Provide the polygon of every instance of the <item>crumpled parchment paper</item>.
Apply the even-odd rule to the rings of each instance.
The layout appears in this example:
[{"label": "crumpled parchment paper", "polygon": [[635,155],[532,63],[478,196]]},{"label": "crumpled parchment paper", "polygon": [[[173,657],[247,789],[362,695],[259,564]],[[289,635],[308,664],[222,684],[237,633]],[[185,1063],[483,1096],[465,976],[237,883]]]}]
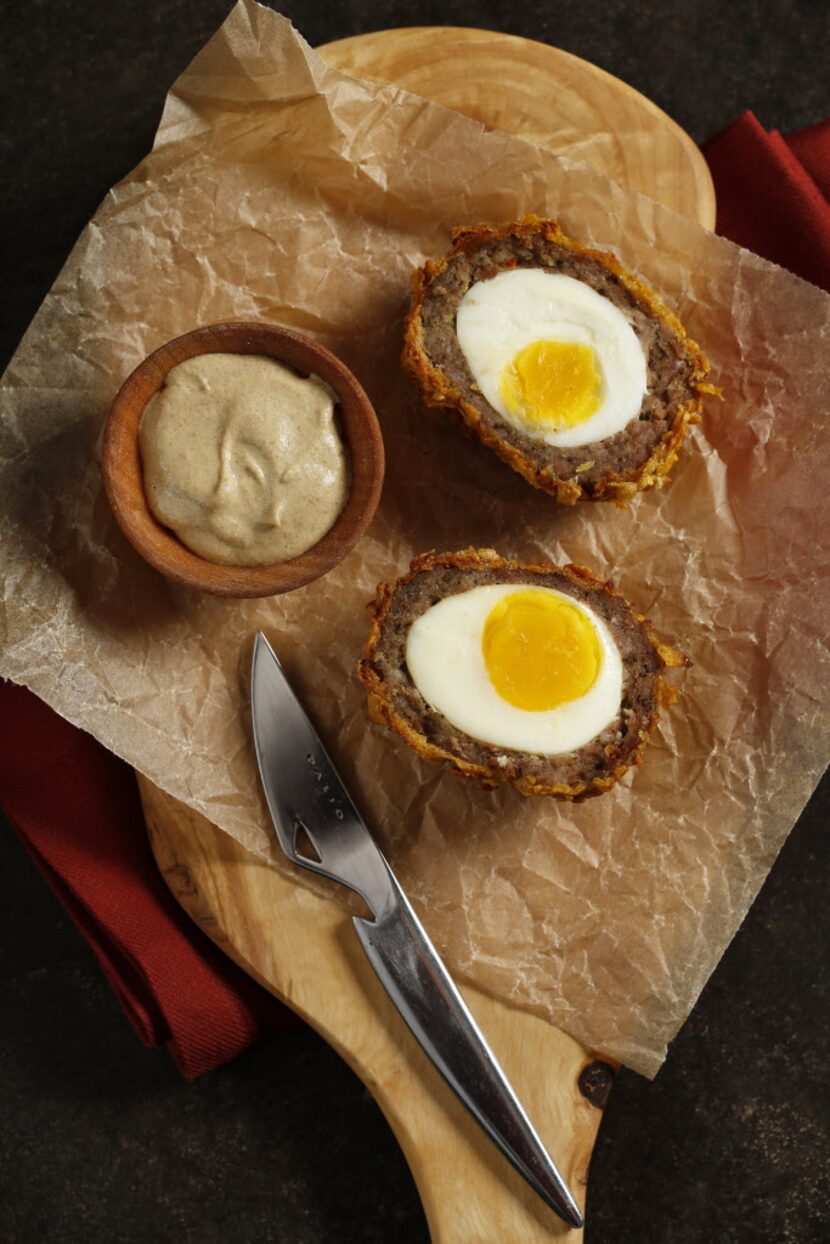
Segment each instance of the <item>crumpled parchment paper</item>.
[{"label": "crumpled parchment paper", "polygon": [[[259,626],[270,636],[361,807],[452,969],[461,977],[550,1020],[587,1044],[651,1076],[745,913],[827,761],[830,726],[827,647],[828,371],[826,364],[830,298],[802,281],[584,168],[399,90],[352,80],[326,67],[282,17],[243,0],[170,92],[152,154],[108,196],[80,238],[4,377],[0,501],[5,568],[0,623],[3,674],[30,686],[53,707],[250,848],[285,868],[269,832],[252,756],[246,687],[252,636]],[[557,216],[572,235],[611,248],[667,299],[708,353],[726,401],[711,401],[666,490],[639,497],[625,510],[608,505],[561,509],[420,403],[401,376],[398,361],[410,271],[447,247],[452,225],[511,219],[528,211]],[[271,320],[319,337],[351,365],[376,405],[387,445],[388,473],[379,515],[358,548],[330,576],[288,597],[229,603],[188,593],[159,577],[130,550],[111,518],[99,477],[100,428],[120,382],[147,353],[176,334],[227,318]],[[480,789],[427,766],[393,737],[368,726],[354,668],[368,628],[363,607],[379,579],[401,574],[413,552],[474,544],[522,558],[581,561],[614,579],[664,637],[694,659],[679,702],[664,718],[641,771],[610,794],[577,807]]]}]

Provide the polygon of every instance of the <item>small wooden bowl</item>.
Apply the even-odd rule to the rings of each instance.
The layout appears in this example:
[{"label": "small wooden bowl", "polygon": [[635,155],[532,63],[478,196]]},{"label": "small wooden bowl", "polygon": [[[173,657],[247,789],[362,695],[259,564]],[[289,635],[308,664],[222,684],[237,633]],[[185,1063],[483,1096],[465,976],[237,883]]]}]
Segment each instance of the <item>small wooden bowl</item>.
[{"label": "small wooden bowl", "polygon": [[[364,391],[347,367],[326,348],[289,330],[252,322],[229,322],[202,328],[175,339],[148,356],[125,381],[109,412],[104,435],[102,468],[105,490],[116,519],[130,543],[155,568],[169,578],[188,587],[218,595],[237,597],[267,596],[291,591],[327,573],[348,553],[366,529],[377,507],[384,474],[384,447],[376,415]],[[349,452],[351,477],[349,497],[339,517],[319,542],[299,556],[283,562],[260,566],[235,566],[213,563],[188,549],[152,515],[145,497],[138,439],[139,423],[148,401],[160,390],[168,372],[180,363],[197,355],[220,352],[269,356],[305,376],[312,372],[328,383],[338,396],[339,424]]]}]

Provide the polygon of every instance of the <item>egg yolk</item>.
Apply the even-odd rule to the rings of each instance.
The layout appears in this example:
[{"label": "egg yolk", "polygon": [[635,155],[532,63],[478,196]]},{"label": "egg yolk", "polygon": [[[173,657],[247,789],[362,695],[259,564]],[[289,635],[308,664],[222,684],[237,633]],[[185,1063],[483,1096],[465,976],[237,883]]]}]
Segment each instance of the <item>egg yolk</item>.
[{"label": "egg yolk", "polygon": [[513,415],[535,424],[545,424],[558,431],[579,425],[596,413],[601,399],[601,378],[594,349],[585,344],[540,339],[525,347],[502,371],[499,382],[499,391],[507,410]]},{"label": "egg yolk", "polygon": [[537,588],[506,595],[488,614],[482,631],[482,651],[488,675],[497,693],[514,707],[533,712],[547,711],[584,695],[595,682],[602,663],[602,652],[596,630],[584,612],[569,602]]}]

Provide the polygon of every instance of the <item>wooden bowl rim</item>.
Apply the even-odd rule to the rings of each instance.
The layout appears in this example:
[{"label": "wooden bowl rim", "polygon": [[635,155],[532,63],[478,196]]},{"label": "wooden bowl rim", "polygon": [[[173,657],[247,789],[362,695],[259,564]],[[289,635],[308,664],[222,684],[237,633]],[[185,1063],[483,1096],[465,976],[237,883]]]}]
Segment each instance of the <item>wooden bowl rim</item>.
[{"label": "wooden bowl rim", "polygon": [[[237,320],[203,326],[166,342],[146,357],[124,381],[110,408],[104,429],[102,471],[105,491],[118,525],[134,549],[159,572],[182,585],[216,595],[246,597],[275,595],[296,589],[329,572],[352,549],[372,519],[379,500],[384,474],[384,447],[377,416],[363,388],[348,367],[323,345],[290,329],[267,323]],[[145,497],[137,430],[148,401],[159,391],[169,371],[183,361],[204,353],[265,354],[305,374],[316,373],[337,392],[339,421],[350,459],[350,492],[343,510],[329,531],[316,544],[295,558],[265,566],[233,566],[209,561],[190,550],[152,515]]]}]

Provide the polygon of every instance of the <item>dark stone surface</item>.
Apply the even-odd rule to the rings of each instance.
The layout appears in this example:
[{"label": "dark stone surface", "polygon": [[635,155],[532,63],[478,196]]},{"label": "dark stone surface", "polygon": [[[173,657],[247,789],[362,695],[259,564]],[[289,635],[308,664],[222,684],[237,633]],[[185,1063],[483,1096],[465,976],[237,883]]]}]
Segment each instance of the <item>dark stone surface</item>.
[{"label": "dark stone surface", "polygon": [[[0,1238],[10,1244],[124,1244],[173,1241],[225,1244],[427,1241],[425,1224],[410,1175],[384,1120],[359,1082],[318,1038],[304,1029],[266,1044],[189,1087],[164,1055],[141,1049],[88,951],[11,834],[1,834],[0,971],[5,1015],[0,1030]],[[830,782],[825,781],[790,838],[750,916],[713,977],[654,1085],[623,1071],[612,1092],[592,1165],[587,1244],[823,1244],[830,1236],[830,1194],[827,1183],[827,997],[825,829],[830,821]],[[3,287],[2,358],[7,359],[82,227],[109,185],[126,173],[150,145],[167,85],[227,13],[227,0],[33,0],[6,13],[0,88],[11,120],[3,135],[2,235],[10,250]],[[817,2],[694,0],[675,6],[652,0],[572,0],[511,8],[493,3],[297,2],[282,5],[312,44],[381,27],[432,23],[491,27],[538,38],[592,60],[649,95],[700,141],[751,105],[765,125],[787,131],[820,119],[828,110],[826,5]]]}]

